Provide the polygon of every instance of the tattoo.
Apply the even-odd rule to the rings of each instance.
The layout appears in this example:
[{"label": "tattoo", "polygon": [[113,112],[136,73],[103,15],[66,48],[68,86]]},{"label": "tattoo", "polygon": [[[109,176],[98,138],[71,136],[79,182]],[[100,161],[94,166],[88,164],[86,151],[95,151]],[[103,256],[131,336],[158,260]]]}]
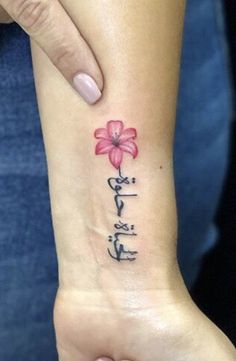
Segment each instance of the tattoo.
[{"label": "tattoo", "polygon": [[[124,201],[123,203],[122,197],[133,197],[138,195],[136,194],[131,194],[121,193],[122,191],[122,185],[125,184],[130,184],[130,179],[129,181],[128,177],[124,177],[121,175],[121,171],[119,166],[119,176],[117,177],[111,177],[108,179],[108,183],[111,189],[115,191],[115,194],[114,199],[117,209],[117,214],[120,218],[121,216],[124,205]],[[135,178],[132,178],[131,182],[134,183],[135,183]]]},{"label": "tattoo", "polygon": [[[112,242],[114,249],[114,256],[108,248],[108,251],[111,257],[117,259],[118,261],[125,260],[129,260],[131,261],[136,259],[135,256],[138,253],[135,251],[126,250],[124,246],[120,241],[120,236],[137,236],[136,232],[129,232],[134,230],[134,225],[130,226],[119,219],[118,222],[114,224],[114,228],[118,230],[122,230],[122,232],[115,232],[113,236],[108,237],[109,242]],[[124,208],[124,204],[123,197],[135,197],[138,195],[134,193],[127,193],[123,191],[123,186],[127,186],[135,182],[135,178],[131,178],[131,182],[128,177],[123,177],[121,173],[120,166],[119,169],[119,176],[115,178],[116,177],[111,177],[107,180],[110,187],[114,192],[114,199],[116,207],[116,212],[118,217],[122,217],[122,212]]]},{"label": "tattoo", "polygon": [[96,129],[94,134],[95,138],[100,139],[96,146],[95,151],[95,155],[108,154],[110,163],[118,170],[118,175],[108,178],[107,182],[110,188],[114,193],[114,201],[116,209],[116,214],[119,220],[114,225],[114,234],[108,236],[109,245],[108,249],[108,253],[111,257],[119,262],[125,260],[134,261],[138,252],[129,249],[122,243],[121,239],[128,237],[130,239],[137,236],[134,230],[135,226],[127,223],[123,221],[123,214],[125,206],[125,200],[130,198],[137,197],[137,194],[132,192],[127,192],[127,188],[131,185],[135,185],[137,180],[133,177],[130,178],[121,174],[121,165],[124,153],[130,153],[135,159],[138,154],[138,150],[137,146],[134,142],[134,140],[137,136],[136,129],[132,128],[128,128],[124,129],[124,125],[122,121],[118,120],[111,120],[107,122],[106,128],[100,128]]}]

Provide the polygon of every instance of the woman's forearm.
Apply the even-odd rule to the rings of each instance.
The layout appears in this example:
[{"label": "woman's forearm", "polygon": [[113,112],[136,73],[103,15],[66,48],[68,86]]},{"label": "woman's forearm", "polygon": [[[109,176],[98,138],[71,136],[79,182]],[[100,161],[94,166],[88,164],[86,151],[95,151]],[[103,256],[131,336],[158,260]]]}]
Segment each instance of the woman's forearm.
[{"label": "woman's forearm", "polygon": [[[105,83],[102,100],[96,105],[88,106],[81,101],[37,46],[33,43],[33,54],[37,91],[47,156],[53,221],[58,254],[60,281],[64,287],[75,288],[133,288],[162,286],[174,278],[176,271],[176,216],[172,160],[172,147],[184,7],[184,1],[161,0],[153,1],[75,1],[63,0],[63,5],[72,16],[82,34],[93,50],[103,72]],[[108,127],[108,133],[99,130],[94,134],[95,130]],[[125,128],[135,128],[126,133]]]}]

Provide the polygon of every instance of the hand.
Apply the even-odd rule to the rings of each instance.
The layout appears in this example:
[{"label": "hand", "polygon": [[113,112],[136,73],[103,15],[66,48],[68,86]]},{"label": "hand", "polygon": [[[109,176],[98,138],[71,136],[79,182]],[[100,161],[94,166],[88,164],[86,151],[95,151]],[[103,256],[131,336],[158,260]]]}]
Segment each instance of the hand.
[{"label": "hand", "polygon": [[98,64],[90,48],[58,0],[0,0],[0,23],[9,23],[14,19],[38,44],[48,56],[53,63],[67,80],[79,93],[87,103],[92,104],[96,103],[100,98],[102,94],[103,82],[102,74]]},{"label": "hand", "polygon": [[186,291],[180,291],[183,286],[176,281],[176,290],[166,289],[147,290],[130,292],[118,290],[71,290],[59,289],[55,306],[55,322],[57,338],[57,343],[60,361],[95,361],[105,356],[114,360],[153,361],[235,361],[236,357],[235,349],[225,335],[211,322],[203,315],[193,303]]}]

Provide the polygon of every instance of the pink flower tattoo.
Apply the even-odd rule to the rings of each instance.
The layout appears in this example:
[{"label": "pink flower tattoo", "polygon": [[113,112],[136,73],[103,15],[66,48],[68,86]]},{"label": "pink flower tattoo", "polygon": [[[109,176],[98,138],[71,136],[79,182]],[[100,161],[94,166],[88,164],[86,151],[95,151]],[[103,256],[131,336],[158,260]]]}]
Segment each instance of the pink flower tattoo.
[{"label": "pink flower tattoo", "polygon": [[135,128],[128,128],[124,129],[124,123],[120,120],[111,120],[107,122],[106,128],[99,128],[95,130],[94,135],[96,139],[100,139],[96,145],[95,152],[96,155],[104,154],[108,154],[111,164],[117,169],[119,168],[122,162],[124,152],[130,153],[135,159],[138,154],[138,150],[137,146],[133,140],[137,137],[137,133]]}]

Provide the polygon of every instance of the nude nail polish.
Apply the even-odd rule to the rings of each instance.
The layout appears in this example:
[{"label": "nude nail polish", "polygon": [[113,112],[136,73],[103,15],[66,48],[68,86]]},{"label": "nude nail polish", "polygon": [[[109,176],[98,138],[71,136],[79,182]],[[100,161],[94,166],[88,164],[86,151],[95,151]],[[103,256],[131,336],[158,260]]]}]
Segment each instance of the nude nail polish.
[{"label": "nude nail polish", "polygon": [[78,73],[78,74],[74,76],[73,81],[74,86],[77,91],[84,100],[89,104],[93,104],[97,102],[100,98],[102,94],[96,83],[93,78],[88,75],[89,74],[82,73]]}]

